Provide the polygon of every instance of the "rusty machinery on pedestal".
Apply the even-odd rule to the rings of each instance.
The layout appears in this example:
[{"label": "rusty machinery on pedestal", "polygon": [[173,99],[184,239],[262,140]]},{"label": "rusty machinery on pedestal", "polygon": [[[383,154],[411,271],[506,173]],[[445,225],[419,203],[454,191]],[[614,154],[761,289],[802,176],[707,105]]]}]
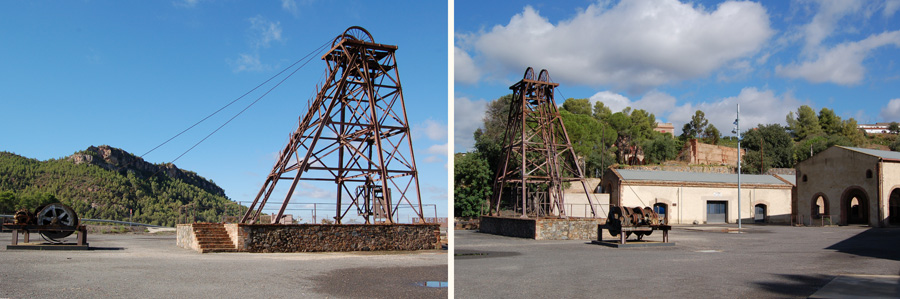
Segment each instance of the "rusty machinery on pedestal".
[{"label": "rusty machinery on pedestal", "polygon": [[3,230],[9,230],[15,232],[12,241],[13,246],[18,244],[18,233],[22,231],[25,235],[25,243],[29,242],[29,232],[37,232],[47,241],[53,244],[62,244],[61,239],[70,236],[75,232],[79,232],[78,239],[78,245],[83,245],[85,242],[86,228],[80,224],[78,215],[72,208],[61,203],[54,203],[37,207],[33,213],[27,209],[20,209],[14,215],[14,223],[2,223]]},{"label": "rusty machinery on pedestal", "polygon": [[[375,43],[371,34],[362,28],[353,26],[335,38],[330,49],[322,58],[327,65],[326,79],[309,106],[309,111],[300,118],[298,127],[289,140],[255,199],[242,219],[241,223],[255,223],[278,182],[287,179],[291,185],[274,220],[281,218],[300,181],[331,181],[337,185],[337,205],[335,223],[339,224],[354,206],[358,215],[364,217],[366,222],[394,223],[396,214],[402,203],[408,204],[420,220],[424,219],[415,162],[404,101],[395,56],[396,46]],[[392,190],[397,196],[392,199]],[[410,192],[416,194],[411,199]]]},{"label": "rusty machinery on pedestal", "polygon": [[581,168],[577,163],[577,158],[554,100],[554,90],[559,84],[550,82],[548,70],[542,70],[536,78],[533,69],[528,67],[523,79],[510,87],[514,93],[510,104],[502,157],[495,176],[490,211],[490,215],[499,215],[500,204],[505,193],[513,192],[518,199],[514,199],[515,205],[521,209],[522,217],[567,216],[564,202],[562,184],[566,182],[576,182],[582,185],[588,200],[593,218],[598,216]]},{"label": "rusty machinery on pedestal", "polygon": [[[650,207],[643,207],[645,208],[635,207],[611,206],[607,219],[606,226],[611,236],[616,237],[623,233],[625,234],[624,239],[627,239],[633,232],[640,241],[646,235],[651,235],[654,230],[666,226],[665,220]],[[645,230],[634,230],[634,228],[648,228]]]}]

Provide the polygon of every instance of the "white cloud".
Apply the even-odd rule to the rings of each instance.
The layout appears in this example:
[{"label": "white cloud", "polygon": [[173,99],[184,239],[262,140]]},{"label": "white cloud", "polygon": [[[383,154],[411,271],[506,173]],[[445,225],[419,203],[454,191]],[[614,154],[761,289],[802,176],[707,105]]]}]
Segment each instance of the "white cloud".
[{"label": "white cloud", "polygon": [[282,34],[282,30],[280,22],[270,22],[263,17],[258,15],[247,20],[251,23],[249,30],[250,32],[250,40],[251,54],[241,53],[237,59],[227,61],[232,65],[232,69],[235,73],[246,71],[256,72],[265,71],[271,68],[270,66],[261,62],[260,57],[260,49],[269,47],[272,42],[283,41]]},{"label": "white cloud", "polygon": [[613,113],[621,111],[625,108],[632,105],[631,101],[626,97],[620,94],[609,91],[602,91],[592,95],[589,99],[593,106],[595,102],[601,102],[610,109]]},{"label": "white cloud", "polygon": [[282,9],[283,9],[288,12],[295,16],[299,16],[299,10],[297,4],[295,0],[282,0]]},{"label": "white cloud", "polygon": [[900,8],[900,0],[886,0],[885,5],[883,12],[883,16],[887,18],[888,18],[894,15]]},{"label": "white cloud", "polygon": [[789,94],[776,95],[771,89],[760,90],[754,87],[744,87],[739,95],[715,100],[710,102],[688,103],[677,105],[677,99],[671,95],[654,90],[647,93],[638,101],[631,101],[627,97],[607,91],[599,92],[591,97],[591,101],[602,101],[608,106],[615,107],[619,109],[610,109],[615,112],[620,111],[625,107],[629,107],[646,110],[656,116],[658,120],[673,123],[676,130],[676,135],[681,134],[680,129],[687,123],[697,110],[703,111],[710,124],[715,125],[723,135],[730,135],[736,115],[736,104],[741,103],[741,126],[743,130],[762,124],[770,124],[775,123],[784,125],[786,115],[802,104]]},{"label": "white cloud", "polygon": [[473,133],[483,125],[483,118],[487,108],[487,100],[470,100],[464,97],[454,99],[454,146],[456,151],[461,152],[466,152],[470,150],[474,144],[474,140]]},{"label": "white cloud", "polygon": [[253,35],[251,39],[254,47],[259,48],[264,48],[269,47],[270,43],[274,41],[282,41],[282,30],[280,22],[272,22],[265,19],[264,17],[258,15],[249,19],[251,25],[250,29]]},{"label": "white cloud", "polygon": [[[336,197],[335,191],[328,191],[318,187],[318,186],[308,183],[304,182],[300,182],[298,187],[292,195],[292,198],[297,197],[304,197],[320,199],[332,199]],[[304,190],[301,192],[296,192],[299,190]]]},{"label": "white cloud", "polygon": [[237,73],[245,71],[263,71],[269,68],[260,62],[259,54],[247,54],[241,53],[237,59],[228,61],[232,66],[232,70]]},{"label": "white cloud", "polygon": [[818,47],[822,41],[835,32],[838,22],[843,18],[859,11],[862,7],[862,1],[830,0],[821,0],[817,2],[819,5],[819,10],[813,18],[812,21],[803,27],[803,31],[805,36],[806,48],[811,49]]},{"label": "white cloud", "polygon": [[179,1],[173,1],[173,5],[177,7],[184,7],[191,8],[196,7],[200,0],[183,0]]},{"label": "white cloud", "polygon": [[435,144],[429,147],[426,151],[427,153],[431,154],[447,156],[448,150],[448,143],[443,143],[445,144]]},{"label": "white cloud", "polygon": [[446,124],[439,123],[431,119],[426,119],[423,123],[415,124],[413,129],[416,136],[423,134],[429,139],[435,141],[447,141],[448,127]]},{"label": "white cloud", "polygon": [[608,9],[602,4],[591,5],[570,19],[552,24],[531,6],[525,7],[522,13],[513,16],[507,25],[498,25],[486,32],[468,35],[465,41],[473,46],[474,65],[483,65],[482,72],[518,73],[527,66],[549,70],[554,78],[572,83],[590,85],[612,85],[633,90],[642,90],[668,83],[704,76],[735,60],[753,56],[773,34],[766,11],[760,4],[749,2],[724,2],[713,11],[705,11],[703,7],[671,0],[658,1],[623,1]]},{"label": "white cloud", "polygon": [[442,161],[439,156],[432,155],[428,155],[423,161],[426,163],[433,163]]},{"label": "white cloud", "polygon": [[690,120],[696,110],[703,111],[710,124],[715,125],[723,135],[731,135],[736,114],[736,104],[741,103],[741,127],[743,131],[761,124],[778,124],[785,125],[785,118],[788,113],[797,109],[802,103],[789,94],[776,95],[774,91],[766,89],[762,90],[755,87],[744,87],[737,96],[724,98],[711,102],[703,102],[695,104],[688,103],[674,108],[667,119],[675,124],[676,134],[680,134],[680,128]]},{"label": "white cloud", "polygon": [[848,42],[837,45],[830,49],[820,49],[814,59],[805,61],[799,64],[795,63],[784,66],[780,65],[776,66],[776,75],[792,78],[801,78],[816,83],[829,82],[844,85],[852,85],[860,83],[865,77],[866,69],[863,65],[863,60],[868,56],[870,52],[880,47],[889,45],[900,46],[900,31],[893,31],[874,35],[857,42]]},{"label": "white cloud", "polygon": [[589,98],[593,106],[595,102],[599,101],[604,103],[613,113],[621,111],[627,107],[635,109],[643,109],[653,114],[658,118],[668,114],[675,105],[677,100],[673,96],[654,90],[647,92],[639,101],[632,101],[623,95],[608,91],[602,91],[595,94]]},{"label": "white cloud", "polygon": [[896,121],[900,120],[900,98],[890,100],[886,106],[881,110],[880,115],[882,121]]},{"label": "white cloud", "polygon": [[462,83],[473,84],[477,82],[480,78],[479,71],[471,57],[463,50],[457,47],[454,47],[454,81]]}]

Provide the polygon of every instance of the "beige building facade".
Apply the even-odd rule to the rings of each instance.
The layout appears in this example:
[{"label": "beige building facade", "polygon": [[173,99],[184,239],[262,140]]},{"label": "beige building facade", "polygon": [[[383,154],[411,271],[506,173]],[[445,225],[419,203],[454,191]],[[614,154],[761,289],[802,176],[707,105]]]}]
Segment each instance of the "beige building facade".
[{"label": "beige building facade", "polygon": [[741,175],[741,203],[738,207],[738,187],[736,174],[699,173],[685,172],[614,169],[606,169],[600,184],[602,193],[609,194],[609,205],[651,207],[666,218],[669,224],[695,224],[736,223],[738,218],[738,208],[743,223],[791,223],[791,201],[793,184],[774,175]]},{"label": "beige building facade", "polygon": [[845,225],[852,224],[861,224],[875,227],[900,226],[900,152],[884,151],[849,147],[835,146],[825,150],[802,162],[798,163],[796,176],[797,186],[797,212],[798,222],[806,225],[833,224]]}]

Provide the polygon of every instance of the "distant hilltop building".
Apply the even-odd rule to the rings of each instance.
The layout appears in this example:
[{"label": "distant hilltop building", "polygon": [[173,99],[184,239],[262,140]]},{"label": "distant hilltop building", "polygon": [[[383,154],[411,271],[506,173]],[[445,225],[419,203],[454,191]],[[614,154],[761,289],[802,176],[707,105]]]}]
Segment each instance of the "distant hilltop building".
[{"label": "distant hilltop building", "polygon": [[656,126],[653,130],[658,132],[672,134],[670,135],[675,136],[675,131],[674,127],[672,123],[662,123],[656,122]]},{"label": "distant hilltop building", "polygon": [[889,129],[890,123],[880,122],[882,123],[870,124],[858,124],[858,128],[868,134],[885,134],[889,133]]}]

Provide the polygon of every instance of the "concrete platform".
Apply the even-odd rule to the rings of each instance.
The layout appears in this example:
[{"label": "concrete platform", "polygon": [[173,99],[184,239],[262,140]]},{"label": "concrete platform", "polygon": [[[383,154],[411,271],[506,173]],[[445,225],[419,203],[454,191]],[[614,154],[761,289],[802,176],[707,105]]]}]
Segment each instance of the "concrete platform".
[{"label": "concrete platform", "polygon": [[896,275],[840,275],[831,281],[808,298],[896,298],[900,297],[900,276]]},{"label": "concrete platform", "polygon": [[617,241],[599,241],[595,240],[590,243],[604,246],[616,248],[631,248],[654,247],[668,247],[675,246],[675,242],[663,242],[655,241],[637,240],[629,241],[625,244],[621,244]]},{"label": "concrete platform", "polygon": [[89,244],[85,243],[84,245],[78,245],[75,243],[64,243],[60,244],[46,243],[23,243],[25,244],[11,245],[7,245],[6,248],[8,250],[90,250]]}]

